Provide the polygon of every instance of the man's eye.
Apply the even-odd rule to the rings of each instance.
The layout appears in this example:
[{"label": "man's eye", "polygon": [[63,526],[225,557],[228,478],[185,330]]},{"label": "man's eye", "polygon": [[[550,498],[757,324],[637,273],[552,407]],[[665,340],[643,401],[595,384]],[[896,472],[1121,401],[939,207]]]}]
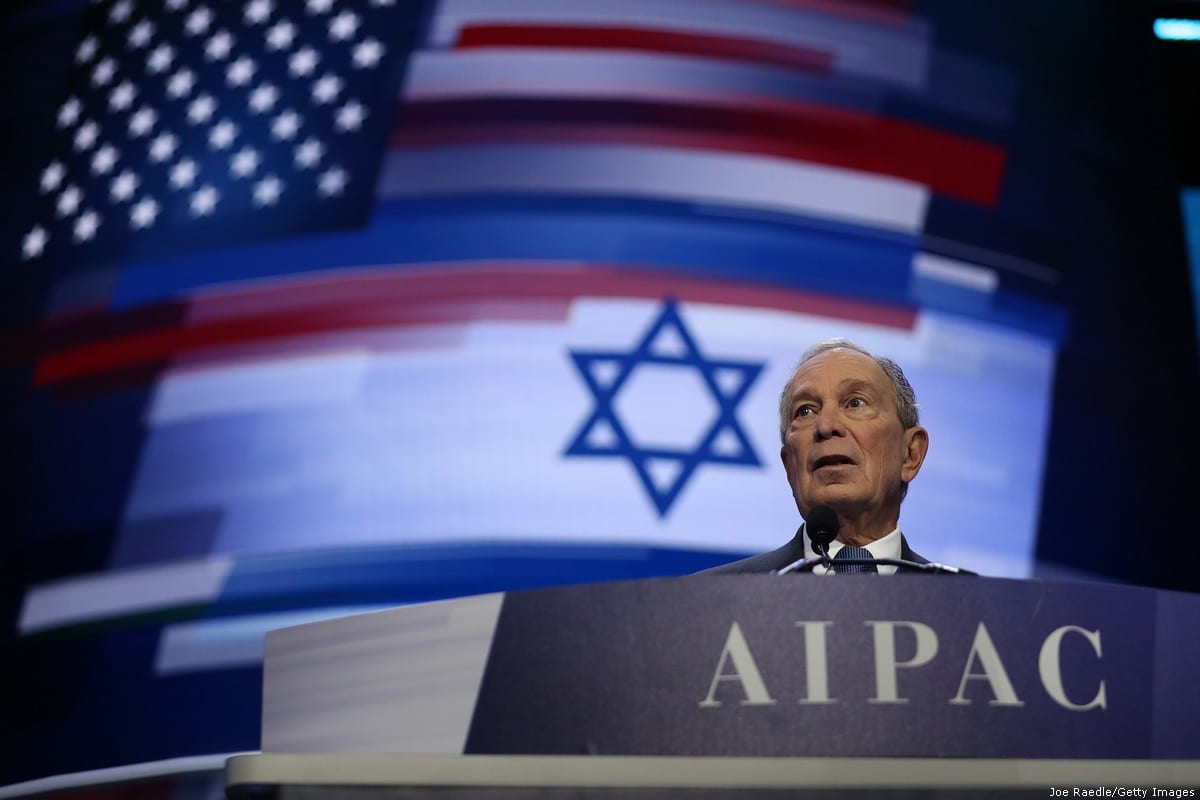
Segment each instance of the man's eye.
[{"label": "man's eye", "polygon": [[852,397],[847,402],[847,406],[851,408],[864,408],[867,404],[866,398],[856,397]]},{"label": "man's eye", "polygon": [[805,405],[797,408],[794,414],[794,417],[801,417],[810,416],[815,413],[815,408],[810,405]]}]

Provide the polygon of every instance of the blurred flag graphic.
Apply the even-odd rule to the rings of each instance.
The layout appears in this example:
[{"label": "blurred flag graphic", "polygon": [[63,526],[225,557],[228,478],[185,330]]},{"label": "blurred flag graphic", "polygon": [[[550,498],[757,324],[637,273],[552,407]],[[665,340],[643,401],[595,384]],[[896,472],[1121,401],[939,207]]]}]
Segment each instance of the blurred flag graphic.
[{"label": "blurred flag graphic", "polygon": [[[13,511],[10,564],[22,565],[11,621],[29,696],[55,696],[56,710],[25,708],[7,779],[256,747],[262,631],[336,613],[523,586],[688,572],[741,553],[778,546],[799,522],[778,462],[777,395],[802,349],[822,337],[846,335],[905,364],[935,443],[903,518],[923,554],[995,574],[1026,574],[1034,540],[1046,431],[1057,347],[1066,319],[1055,299],[1063,258],[1052,220],[1011,188],[1044,133],[1013,126],[1017,83],[1009,64],[945,47],[906,0],[828,3],[821,0],[161,0],[65,3],[79,14],[62,96],[46,97],[44,151],[6,263],[10,274],[44,278],[47,302],[37,321],[3,334],[30,379],[29,449],[8,454],[32,488]],[[144,711],[118,741],[94,743],[117,707]],[[69,753],[56,745],[65,736],[89,745]],[[64,696],[57,687],[87,684],[96,691]]]}]

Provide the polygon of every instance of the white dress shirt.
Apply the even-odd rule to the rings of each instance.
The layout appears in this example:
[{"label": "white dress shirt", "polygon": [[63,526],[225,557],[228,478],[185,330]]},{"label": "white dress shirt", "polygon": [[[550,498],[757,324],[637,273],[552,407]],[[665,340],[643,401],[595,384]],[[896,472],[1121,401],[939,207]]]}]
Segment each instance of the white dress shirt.
[{"label": "white dress shirt", "polygon": [[[865,547],[875,559],[889,558],[894,559],[901,559],[901,529],[897,527],[888,534],[881,538],[869,543]],[[819,559],[818,555],[812,548],[811,541],[805,532],[803,537],[805,560]],[[832,559],[846,544],[836,539],[829,545],[829,555]],[[880,575],[892,575],[898,570],[896,566],[879,564],[876,569]],[[813,574],[822,575],[836,573],[818,564],[813,570]]]}]

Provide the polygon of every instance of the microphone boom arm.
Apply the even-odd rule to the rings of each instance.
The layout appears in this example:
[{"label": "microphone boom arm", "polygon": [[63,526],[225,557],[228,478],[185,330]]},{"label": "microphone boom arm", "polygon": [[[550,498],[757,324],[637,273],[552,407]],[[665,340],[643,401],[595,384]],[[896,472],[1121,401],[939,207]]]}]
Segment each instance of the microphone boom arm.
[{"label": "microphone boom arm", "polygon": [[[903,559],[882,558],[876,559],[847,558],[841,559],[837,563],[848,565],[882,565],[895,566],[901,569],[924,573],[979,576],[973,571],[934,562],[920,563]],[[832,569],[833,561],[826,553],[820,553],[818,558],[810,559],[803,558],[770,573],[774,575],[783,575],[791,573],[803,573],[810,572],[818,565],[823,566],[827,569]]]}]

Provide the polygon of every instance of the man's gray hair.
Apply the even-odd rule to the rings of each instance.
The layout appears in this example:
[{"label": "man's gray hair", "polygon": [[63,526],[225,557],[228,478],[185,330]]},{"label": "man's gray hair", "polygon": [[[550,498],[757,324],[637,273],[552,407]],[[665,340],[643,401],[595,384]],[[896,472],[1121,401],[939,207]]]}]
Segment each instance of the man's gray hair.
[{"label": "man's gray hair", "polygon": [[789,391],[796,374],[806,363],[822,353],[837,349],[846,349],[861,353],[874,360],[889,378],[896,398],[899,419],[905,431],[919,424],[919,413],[914,390],[897,362],[889,358],[874,355],[863,347],[846,339],[834,338],[815,344],[806,351],[797,364],[782,391],[779,404],[781,441],[786,442],[786,435],[790,422],[790,400]]}]

